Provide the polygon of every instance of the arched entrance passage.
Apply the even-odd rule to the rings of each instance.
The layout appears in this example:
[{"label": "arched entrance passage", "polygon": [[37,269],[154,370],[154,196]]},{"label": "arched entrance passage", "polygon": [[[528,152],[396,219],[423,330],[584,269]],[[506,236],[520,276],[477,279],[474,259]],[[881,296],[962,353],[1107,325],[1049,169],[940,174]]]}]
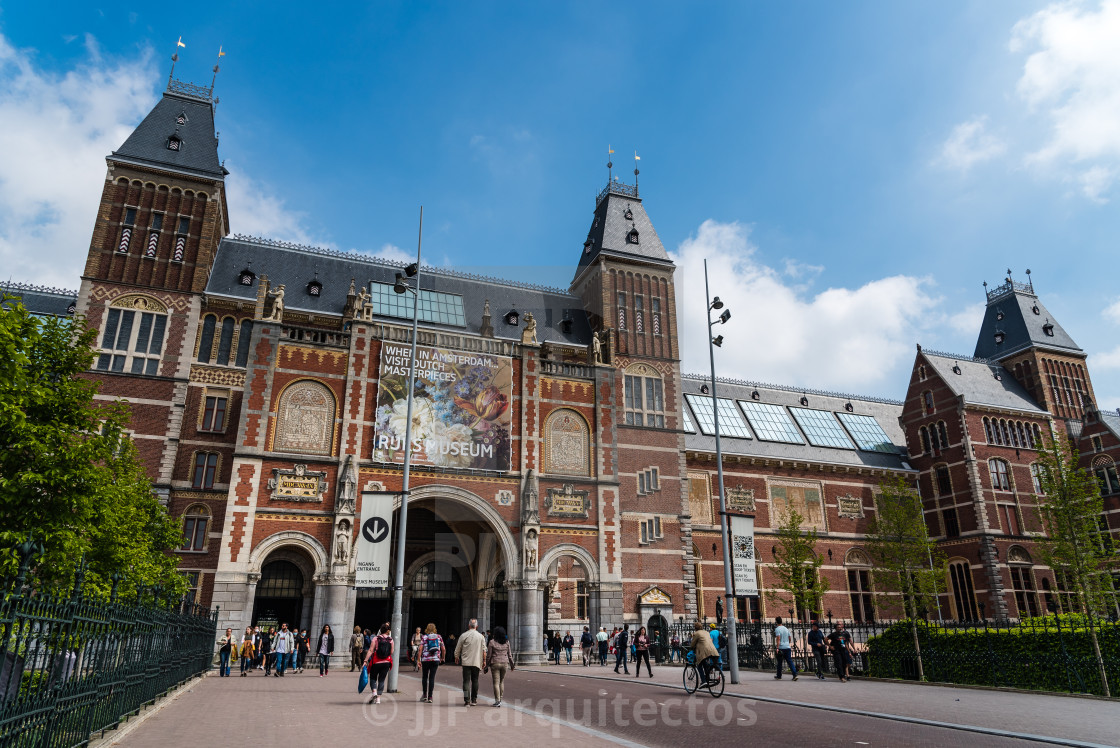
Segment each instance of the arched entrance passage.
[{"label": "arched entrance passage", "polygon": [[490,601],[489,630],[500,626],[509,631],[509,595],[506,586],[506,574],[502,570],[496,577],[492,586]]},{"label": "arched entrance passage", "polygon": [[267,563],[262,567],[261,578],[257,585],[253,611],[252,624],[266,629],[272,627],[279,628],[280,624],[285,623],[298,626],[302,618],[305,579],[302,572],[296,564],[286,560],[275,560]]},{"label": "arched entrance passage", "polygon": [[597,631],[599,624],[599,582],[598,567],[594,558],[588,550],[574,543],[560,543],[546,550],[541,559],[541,568],[546,570],[544,590],[542,596],[544,604],[545,631],[559,631],[562,635],[570,629],[577,640],[584,626],[588,626],[592,632]]}]

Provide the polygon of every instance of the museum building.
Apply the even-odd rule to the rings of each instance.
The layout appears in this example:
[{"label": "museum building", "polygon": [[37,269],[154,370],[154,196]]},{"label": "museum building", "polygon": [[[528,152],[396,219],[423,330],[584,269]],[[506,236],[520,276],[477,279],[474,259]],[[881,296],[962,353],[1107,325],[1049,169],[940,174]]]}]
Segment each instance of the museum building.
[{"label": "museum building", "polygon": [[[392,290],[402,264],[370,256],[230,234],[223,167],[218,155],[212,90],[173,80],[155,107],[107,162],[106,179],[78,292],[11,283],[2,287],[37,314],[80,315],[98,331],[97,398],[131,403],[131,437],[167,510],[184,521],[180,564],[197,602],[220,606],[219,628],[285,622],[307,628],[375,627],[390,618],[391,590],[355,587],[356,543],[364,497],[391,495],[399,510],[412,297]],[[611,180],[595,199],[587,236],[570,238],[579,262],[566,290],[423,267],[420,271],[417,391],[404,579],[406,629],[434,622],[442,632],[457,632],[474,616],[483,628],[510,626],[522,658],[538,658],[542,632],[606,626],[715,618],[723,581],[711,382],[680,370],[673,266],[638,194],[636,169],[634,186]],[[951,559],[941,613],[945,618],[1020,617],[1063,604],[1061,580],[1038,562],[1037,449],[1052,428],[1072,434],[1102,483],[1110,531],[1120,529],[1120,415],[1097,411],[1084,353],[1048,312],[1030,285],[1008,279],[990,292],[975,354],[963,357],[918,349],[904,402],[721,379],[717,393],[728,511],[754,515],[759,587],[771,588],[775,517],[792,506],[818,531],[828,588],[821,610],[796,613],[863,621],[892,614],[877,609],[869,558],[861,543],[881,480],[898,475],[919,486],[931,531]],[[737,600],[740,620],[788,613],[764,595]]]}]

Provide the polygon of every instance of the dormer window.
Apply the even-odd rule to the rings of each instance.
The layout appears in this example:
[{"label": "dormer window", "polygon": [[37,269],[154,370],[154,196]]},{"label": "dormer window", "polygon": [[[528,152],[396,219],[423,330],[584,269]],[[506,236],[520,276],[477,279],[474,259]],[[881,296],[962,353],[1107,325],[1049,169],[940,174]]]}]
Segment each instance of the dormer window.
[{"label": "dormer window", "polygon": [[169,137],[167,143],[167,149],[173,151],[181,151],[182,141],[178,136],[174,136]]},{"label": "dormer window", "polygon": [[591,250],[592,250],[593,244],[592,240],[590,238],[585,242],[583,250],[585,254],[590,254]]},{"label": "dormer window", "polygon": [[997,308],[996,315],[996,319],[997,321],[1001,321],[1003,320],[1005,315],[1004,314],[1001,310]]},{"label": "dormer window", "polygon": [[997,345],[1004,343],[1005,336],[1004,332],[1000,331],[996,331],[994,335],[994,340]]},{"label": "dormer window", "polygon": [[628,205],[624,213],[624,218],[627,220],[633,220],[633,214],[631,209]]},{"label": "dormer window", "polygon": [[1054,325],[1048,322],[1043,325],[1043,330],[1044,334],[1050,337],[1054,337]]},{"label": "dormer window", "polygon": [[243,286],[252,286],[255,280],[255,275],[248,267],[247,269],[242,270],[238,277],[238,283]]},{"label": "dormer window", "polygon": [[1040,310],[1038,306],[1035,304],[1032,308],[1032,312],[1036,315],[1040,315]]},{"label": "dormer window", "polygon": [[514,326],[518,326],[520,317],[519,313],[515,309],[511,309],[510,311],[505,314],[504,319],[507,325]]},{"label": "dormer window", "polygon": [[632,228],[627,235],[627,243],[634,244],[639,244],[639,234],[636,228]]},{"label": "dormer window", "polygon": [[961,375],[962,373],[960,366],[955,364],[952,368],[953,373],[957,375]]},{"label": "dormer window", "polygon": [[322,283],[316,278],[309,282],[306,287],[308,295],[315,297],[321,297]]}]

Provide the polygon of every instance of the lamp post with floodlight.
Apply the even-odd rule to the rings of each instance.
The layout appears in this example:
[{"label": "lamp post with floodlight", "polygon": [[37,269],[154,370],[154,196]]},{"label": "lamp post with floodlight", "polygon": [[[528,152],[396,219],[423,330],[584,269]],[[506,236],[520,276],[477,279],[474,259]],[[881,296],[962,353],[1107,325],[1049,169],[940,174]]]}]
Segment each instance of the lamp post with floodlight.
[{"label": "lamp post with floodlight", "polygon": [[[410,468],[412,453],[412,423],[416,352],[418,332],[418,318],[419,278],[422,237],[423,209],[421,205],[416,263],[407,266],[403,273],[397,271],[394,287],[396,294],[412,293],[413,297],[412,332],[406,408],[406,422],[400,515],[398,528],[391,623],[391,634],[395,644],[393,666],[389,673],[387,691],[396,692],[402,652],[406,649],[402,636],[403,604],[403,583],[409,494]],[[413,285],[408,285],[407,278],[413,278]]]},{"label": "lamp post with floodlight", "polygon": [[723,345],[723,335],[712,337],[711,328],[717,324],[725,324],[731,317],[730,310],[725,309],[714,321],[711,315],[712,311],[723,309],[724,303],[717,297],[711,297],[708,285],[707,265],[706,258],[704,262],[705,286],[709,331],[708,335],[711,370],[711,392],[717,468],[725,587],[724,595],[727,603],[724,608],[729,611],[727,618],[727,641],[730,669],[730,679],[732,684],[739,684],[738,649],[736,626],[736,611],[733,589],[730,547],[729,518],[727,514],[722,459],[716,377],[714,359],[714,349]]}]

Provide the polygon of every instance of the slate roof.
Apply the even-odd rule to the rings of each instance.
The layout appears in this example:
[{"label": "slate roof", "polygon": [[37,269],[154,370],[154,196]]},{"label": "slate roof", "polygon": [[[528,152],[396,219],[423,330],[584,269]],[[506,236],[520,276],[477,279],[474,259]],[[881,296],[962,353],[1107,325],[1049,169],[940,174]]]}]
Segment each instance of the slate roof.
[{"label": "slate roof", "polygon": [[1098,415],[1102,423],[1116,438],[1120,439],[1120,408],[1116,411],[1100,411]]},{"label": "slate roof", "polygon": [[[255,301],[261,273],[267,275],[272,286],[285,285],[285,306],[287,310],[335,315],[342,315],[351,279],[355,279],[359,287],[371,280],[391,284],[404,264],[359,253],[346,253],[242,236],[222,238],[206,290],[206,294]],[[524,313],[531,312],[537,321],[538,341],[584,346],[591,344],[592,332],[580,299],[563,290],[467,275],[425,266],[421,272],[421,288],[462,296],[466,327],[421,323],[424,328],[453,330],[479,335],[484,305],[489,298],[494,337],[520,341]],[[238,276],[247,266],[258,276],[252,286],[239,285]],[[519,327],[507,325],[503,317],[511,309],[523,316]],[[308,295],[306,286],[316,277],[323,284],[320,297]],[[571,333],[564,333],[560,327],[565,313],[572,319]],[[378,317],[400,323],[400,317]]]},{"label": "slate roof", "polygon": [[[988,293],[988,303],[974,353],[974,357],[1001,360],[1034,346],[1081,354],[1082,350],[1054,318],[1034,293],[1033,287],[1026,284],[1009,282]],[[997,332],[1004,334],[1001,344],[996,342]],[[1046,325],[1052,325],[1052,335],[1047,334]]]},{"label": "slate roof", "polygon": [[954,394],[963,397],[966,404],[1012,409],[1040,415],[1048,415],[1047,411],[1039,407],[1024,387],[999,363],[965,356],[960,357],[923,350],[920,354],[944,381]]},{"label": "slate roof", "polygon": [[[109,157],[114,160],[176,171],[222,181],[228,173],[219,161],[215,131],[213,105],[208,99],[177,93],[169,90],[120,147]],[[168,139],[175,134],[182,140],[180,148],[177,152],[168,148]],[[185,115],[185,124],[179,124],[177,120],[180,115]]]},{"label": "slate roof", "polygon": [[[577,276],[602,254],[655,262],[673,266],[638,196],[638,187],[612,182],[601,193],[597,202],[592,222],[576,272]],[[632,230],[637,230],[637,242],[628,241],[628,236]]]},{"label": "slate roof", "polygon": [[0,282],[0,295],[17,297],[26,309],[33,314],[57,316],[68,316],[73,314],[72,306],[76,305],[78,292],[15,282]]},{"label": "slate roof", "polygon": [[[850,403],[854,414],[872,416],[898,450],[895,454],[881,452],[812,446],[806,438],[802,445],[760,440],[752,427],[751,432],[755,438],[748,439],[725,436],[721,427],[721,448],[724,453],[751,457],[867,468],[913,471],[908,462],[904,436],[899,420],[904,405],[898,401],[822,392],[775,385],[727,380],[717,380],[718,398],[751,401],[753,392],[759,392],[757,402],[842,413],[848,412],[845,406]],[[709,453],[715,452],[715,438],[699,431],[697,416],[685,402],[684,407],[696,433],[685,433],[685,450]],[[682,379],[683,394],[701,394],[701,385],[710,384],[710,378],[701,375],[683,374]],[[805,435],[791,415],[792,423],[804,439]],[[749,424],[738,404],[739,415]],[[800,402],[803,396],[808,400],[807,407]]]}]

